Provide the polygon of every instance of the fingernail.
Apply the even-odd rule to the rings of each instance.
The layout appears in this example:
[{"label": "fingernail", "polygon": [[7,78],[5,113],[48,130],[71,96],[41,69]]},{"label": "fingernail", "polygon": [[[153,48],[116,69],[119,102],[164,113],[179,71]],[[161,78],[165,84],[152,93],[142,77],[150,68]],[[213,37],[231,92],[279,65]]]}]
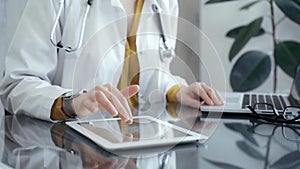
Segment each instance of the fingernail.
[{"label": "fingernail", "polygon": [[218,105],[222,105],[224,103],[222,101],[218,101]]},{"label": "fingernail", "polygon": [[132,124],[133,122],[133,120],[131,119],[127,119],[127,121],[125,121],[129,124]]},{"label": "fingernail", "polygon": [[118,113],[117,111],[114,111],[113,117],[115,117],[119,114]]}]

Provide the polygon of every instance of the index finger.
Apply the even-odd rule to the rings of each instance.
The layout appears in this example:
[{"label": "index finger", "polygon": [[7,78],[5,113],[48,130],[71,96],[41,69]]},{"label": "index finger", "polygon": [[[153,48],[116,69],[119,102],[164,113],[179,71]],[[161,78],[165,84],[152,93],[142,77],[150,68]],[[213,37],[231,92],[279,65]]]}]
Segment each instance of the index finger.
[{"label": "index finger", "polygon": [[213,104],[218,105],[222,105],[223,103],[223,99],[222,101],[220,94],[219,96],[219,92],[212,88],[206,85],[203,85],[204,90],[206,91],[208,95],[211,99],[213,102]]},{"label": "index finger", "polygon": [[208,94],[204,87],[205,85],[206,84],[201,84],[197,83],[192,89],[195,94],[196,92],[197,96],[199,96],[202,100],[203,98],[203,101],[209,105],[213,105],[214,103]]},{"label": "index finger", "polygon": [[116,88],[112,86],[108,86],[113,94],[117,97],[117,98],[113,100],[115,102],[124,109],[125,109],[122,113],[121,115],[125,116],[123,117],[128,117],[129,121],[126,122],[131,123],[132,123],[132,115],[127,99],[121,92],[121,91]]}]

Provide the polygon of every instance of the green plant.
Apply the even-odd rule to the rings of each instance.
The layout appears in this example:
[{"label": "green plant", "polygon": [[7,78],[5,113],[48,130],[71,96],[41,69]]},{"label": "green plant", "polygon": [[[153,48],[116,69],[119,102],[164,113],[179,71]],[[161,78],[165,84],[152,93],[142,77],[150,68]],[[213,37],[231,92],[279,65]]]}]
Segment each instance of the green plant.
[{"label": "green plant", "polygon": [[[230,80],[231,86],[234,91],[248,91],[254,89],[262,84],[268,77],[271,73],[273,64],[273,72],[274,76],[273,87],[273,91],[276,92],[278,79],[277,78],[278,74],[277,70],[279,66],[285,73],[291,77],[295,75],[297,65],[300,60],[300,43],[292,40],[282,40],[277,37],[277,27],[287,18],[300,26],[300,0],[253,0],[240,8],[241,11],[246,10],[260,3],[267,2],[269,5],[270,13],[270,17],[267,18],[262,16],[254,20],[246,25],[240,26],[229,31],[226,35],[226,37],[235,39],[229,53],[229,61],[231,62],[240,52],[243,48],[252,38],[256,38],[268,33],[272,38],[273,51],[271,56],[264,51],[252,50],[240,55],[236,62],[235,62],[230,75]],[[264,19],[270,19],[272,27],[269,33],[261,26]],[[233,1],[241,1],[239,0],[208,0],[205,4],[212,4]],[[284,15],[282,18],[275,18],[275,12],[278,12],[275,7],[276,5]]]}]

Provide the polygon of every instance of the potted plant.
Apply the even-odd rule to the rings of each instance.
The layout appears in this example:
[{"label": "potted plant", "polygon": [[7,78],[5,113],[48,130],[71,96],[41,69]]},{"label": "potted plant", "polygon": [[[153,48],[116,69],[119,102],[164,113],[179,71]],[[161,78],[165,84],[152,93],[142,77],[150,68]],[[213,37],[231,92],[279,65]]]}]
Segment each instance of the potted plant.
[{"label": "potted plant", "polygon": [[[254,0],[239,8],[243,11],[261,3],[269,3],[270,17],[262,16],[249,22],[249,24],[240,26],[232,29],[227,32],[226,37],[234,39],[234,40],[229,53],[229,61],[232,62],[235,57],[239,57],[234,64],[230,76],[230,83],[233,90],[238,92],[247,91],[254,89],[261,85],[270,75],[272,70],[274,75],[273,90],[275,93],[277,88],[278,75],[277,68],[281,68],[285,73],[291,77],[295,75],[297,65],[300,60],[300,43],[296,41],[279,39],[277,35],[277,27],[281,24],[284,19],[289,19],[300,26],[300,0]],[[268,33],[272,38],[271,42],[273,47],[272,54],[269,54],[264,51],[257,50],[253,50],[240,54],[240,52],[252,38],[257,38]],[[221,3],[231,1],[239,1],[237,0],[209,0],[204,4],[210,4]],[[262,22],[266,19],[271,22],[271,30],[265,30],[262,26]],[[278,12],[275,7],[276,5],[284,15],[282,18],[276,18],[274,13]]]}]

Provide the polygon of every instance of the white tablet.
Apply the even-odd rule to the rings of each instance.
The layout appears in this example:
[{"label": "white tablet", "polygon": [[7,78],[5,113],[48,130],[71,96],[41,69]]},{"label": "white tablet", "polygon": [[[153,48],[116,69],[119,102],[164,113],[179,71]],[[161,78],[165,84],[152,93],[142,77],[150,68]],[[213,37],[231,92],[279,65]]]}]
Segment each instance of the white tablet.
[{"label": "white tablet", "polygon": [[133,118],[133,124],[128,125],[122,122],[120,118],[114,118],[93,120],[83,121],[73,121],[65,123],[97,144],[105,149],[110,150],[125,150],[142,148],[146,148],[158,146],[174,145],[185,143],[197,142],[202,143],[207,140],[207,137],[198,133],[191,131],[169,123],[149,116],[137,116]]}]

